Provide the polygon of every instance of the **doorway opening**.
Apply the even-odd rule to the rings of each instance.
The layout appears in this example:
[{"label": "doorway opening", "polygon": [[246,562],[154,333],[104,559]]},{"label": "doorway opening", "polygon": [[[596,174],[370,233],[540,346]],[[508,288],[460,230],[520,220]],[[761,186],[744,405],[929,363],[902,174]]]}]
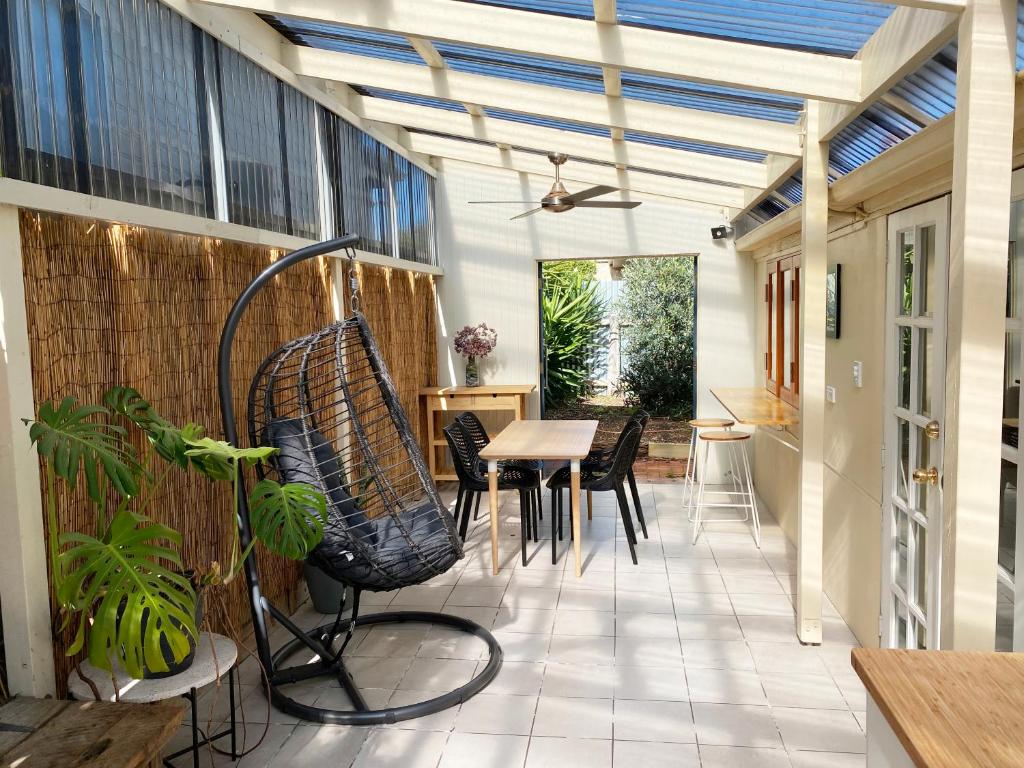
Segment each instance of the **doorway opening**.
[{"label": "doorway opening", "polygon": [[689,423],[695,408],[696,362],[697,259],[692,254],[542,262],[539,266],[542,412],[545,419],[594,419],[600,422],[595,444],[612,446],[629,416],[642,407],[651,414],[635,468],[638,477],[651,482],[681,481],[685,473],[690,433]]}]

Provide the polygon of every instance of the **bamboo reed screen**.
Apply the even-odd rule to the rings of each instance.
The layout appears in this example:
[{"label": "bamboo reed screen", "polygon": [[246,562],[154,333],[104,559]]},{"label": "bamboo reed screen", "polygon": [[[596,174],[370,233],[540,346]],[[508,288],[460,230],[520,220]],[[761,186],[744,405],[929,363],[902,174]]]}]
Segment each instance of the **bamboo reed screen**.
[{"label": "bamboo reed screen", "polygon": [[[112,385],[134,386],[172,422],[204,424],[211,436],[221,437],[215,361],[221,328],[231,304],[249,281],[280,254],[272,249],[71,217],[22,211],[20,220],[35,399],[37,404],[71,395],[84,403],[99,402],[103,392]],[[436,367],[433,278],[359,265],[363,309],[375,331],[411,421],[421,433],[417,389],[435,381]],[[233,358],[233,386],[238,417],[244,419],[247,388],[259,362],[281,344],[331,323],[330,284],[323,261],[297,266],[273,282],[252,303],[236,335]],[[185,565],[205,570],[213,560],[226,561],[232,526],[229,487],[175,470],[149,514],[182,532]],[[250,610],[241,577],[217,601],[206,601],[210,628],[243,637]],[[257,549],[264,592],[281,605],[293,607],[301,568]],[[81,489],[58,494],[59,521],[64,529],[92,530],[94,514]],[[63,655],[70,637],[65,634],[55,638],[59,694],[73,663]]]}]

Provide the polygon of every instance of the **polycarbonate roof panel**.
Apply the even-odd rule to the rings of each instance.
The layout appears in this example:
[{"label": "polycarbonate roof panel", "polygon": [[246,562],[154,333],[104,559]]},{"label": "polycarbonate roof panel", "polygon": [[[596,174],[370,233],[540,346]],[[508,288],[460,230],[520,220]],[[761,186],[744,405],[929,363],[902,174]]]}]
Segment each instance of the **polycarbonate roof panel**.
[{"label": "polycarbonate roof panel", "polygon": [[953,43],[920,68],[893,87],[891,93],[933,120],[944,117],[955,109],[956,89],[957,45]]},{"label": "polycarbonate roof panel", "polygon": [[452,70],[474,74],[512,79],[537,84],[595,93],[603,93],[603,81],[600,67],[566,62],[535,56],[464,45],[437,42],[435,47]]},{"label": "polycarbonate roof panel", "polygon": [[485,108],[485,112],[488,116],[498,119],[513,121],[529,125],[551,128],[559,130],[571,131],[589,135],[606,137],[610,134],[606,128],[592,125],[582,124],[551,118],[529,115],[492,108]]},{"label": "polycarbonate roof panel", "polygon": [[787,123],[795,123],[804,105],[801,99],[721,86],[690,82],[672,78],[625,72],[621,76],[623,97],[669,105]]},{"label": "polycarbonate roof panel", "polygon": [[840,174],[847,174],[918,132],[922,126],[883,103],[879,102],[868,109],[835,137],[831,143],[830,163]]},{"label": "polycarbonate roof panel", "polygon": [[634,141],[660,147],[686,150],[721,157],[757,162],[765,161],[765,154],[754,151],[732,148],[658,136],[629,131],[624,133],[627,141]]},{"label": "polycarbonate roof panel", "polygon": [[776,190],[780,195],[792,204],[799,204],[802,200],[802,175],[798,173],[787,179],[778,186]]},{"label": "polycarbonate roof panel", "polygon": [[326,23],[322,23],[287,17],[264,15],[260,17],[281,34],[295,44],[339,52],[385,59],[407,63],[423,64],[422,59],[403,36]]},{"label": "polycarbonate roof panel", "polygon": [[351,86],[359,93],[377,98],[382,98],[420,106],[424,106],[458,112],[467,112],[462,104],[428,97],[361,86]]},{"label": "polycarbonate roof panel", "polygon": [[[618,0],[617,7],[619,24],[824,53],[852,57],[893,11],[893,5],[862,0],[705,0],[701,2],[686,0]],[[593,18],[593,3],[580,0],[467,0],[484,4],[579,18]]]}]

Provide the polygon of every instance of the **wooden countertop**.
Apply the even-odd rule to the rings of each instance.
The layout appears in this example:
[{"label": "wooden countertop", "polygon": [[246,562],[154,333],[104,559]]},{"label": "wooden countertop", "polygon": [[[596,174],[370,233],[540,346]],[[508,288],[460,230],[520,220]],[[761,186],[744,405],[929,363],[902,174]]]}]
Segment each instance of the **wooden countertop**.
[{"label": "wooden countertop", "polygon": [[419,395],[434,396],[479,395],[494,395],[527,394],[536,390],[536,384],[514,384],[510,385],[484,385],[473,387],[460,386],[442,387],[426,387],[419,390]]},{"label": "wooden countertop", "polygon": [[920,768],[1018,768],[1024,764],[1024,654],[981,652],[884,650],[857,648],[852,654],[854,668],[911,759]]},{"label": "wooden countertop", "polygon": [[738,423],[755,426],[773,426],[778,427],[799,425],[799,411],[795,408],[762,388],[715,388],[710,391],[728,411]]},{"label": "wooden countertop", "polygon": [[512,422],[487,445],[480,452],[480,457],[485,460],[520,459],[559,460],[583,459],[590,452],[598,424],[597,420],[522,420]]}]

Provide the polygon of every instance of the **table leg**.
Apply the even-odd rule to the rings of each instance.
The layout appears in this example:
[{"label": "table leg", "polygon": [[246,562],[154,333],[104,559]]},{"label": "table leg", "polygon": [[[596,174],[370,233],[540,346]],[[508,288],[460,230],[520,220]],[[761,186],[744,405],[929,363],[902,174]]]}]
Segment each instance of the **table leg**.
[{"label": "table leg", "polygon": [[582,574],[581,531],[580,488],[580,460],[572,460],[570,466],[570,502],[571,516],[574,535],[575,574],[579,578]]},{"label": "table leg", "polygon": [[492,574],[497,575],[499,571],[499,556],[498,537],[499,531],[498,508],[498,492],[497,461],[488,461],[488,479],[492,559]]},{"label": "table leg", "polygon": [[593,520],[592,509],[592,502],[593,500],[592,495],[592,491],[588,490],[587,493],[587,504],[588,520]]},{"label": "table leg", "polygon": [[188,698],[191,704],[192,749],[193,763],[194,768],[199,768],[199,745],[198,724],[197,701],[197,692],[194,687],[190,689]]},{"label": "table leg", "polygon": [[231,734],[230,737],[231,758],[233,762],[238,759],[237,750],[236,725],[235,696],[235,668],[233,665],[228,673],[229,697],[229,702],[231,714],[230,719]]}]

